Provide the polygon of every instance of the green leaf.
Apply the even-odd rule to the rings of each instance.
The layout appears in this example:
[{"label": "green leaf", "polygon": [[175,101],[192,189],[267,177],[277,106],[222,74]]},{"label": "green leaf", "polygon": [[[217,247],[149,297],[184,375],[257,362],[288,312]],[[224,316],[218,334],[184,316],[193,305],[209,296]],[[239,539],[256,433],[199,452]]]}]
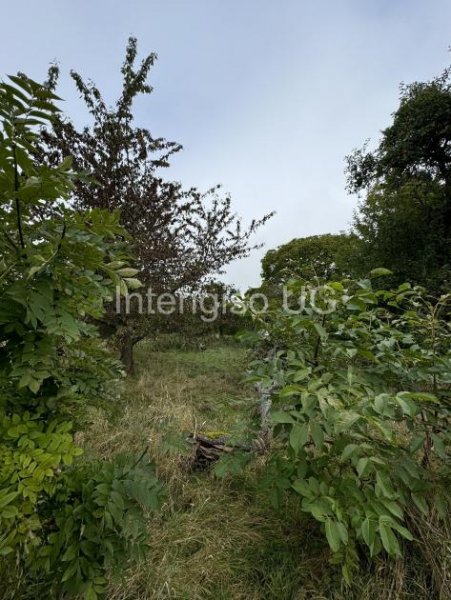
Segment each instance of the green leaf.
[{"label": "green leaf", "polygon": [[348,530],[346,526],[343,522],[339,521],[336,523],[340,538],[342,542],[346,545],[348,542]]},{"label": "green leaf", "polygon": [[130,278],[125,278],[124,280],[126,283],[128,289],[132,289],[132,290],[141,288],[143,285],[138,279]]},{"label": "green leaf", "polygon": [[293,376],[293,380],[294,382],[298,382],[303,380],[307,378],[310,372],[310,368],[304,368],[295,372]]},{"label": "green leaf", "polygon": [[292,485],[293,489],[298,493],[303,496],[308,498],[313,497],[313,494],[311,489],[307,482],[304,480],[300,479],[295,481]]},{"label": "green leaf", "polygon": [[404,518],[404,514],[402,509],[399,504],[393,501],[387,500],[383,500],[384,505],[393,515],[401,520]]},{"label": "green leaf", "polygon": [[350,458],[359,450],[359,446],[355,444],[348,444],[344,449],[340,458],[344,461],[348,460]]},{"label": "green leaf", "polygon": [[292,384],[291,384],[284,387],[280,390],[279,395],[281,398],[290,396],[301,393],[303,388],[300,386]]},{"label": "green leaf", "polygon": [[1,509],[1,517],[5,519],[15,518],[18,514],[18,507],[9,505]]},{"label": "green leaf", "polygon": [[391,528],[381,518],[379,522],[379,531],[384,549],[386,550],[389,555],[394,556],[401,556],[400,548],[398,541]]},{"label": "green leaf", "polygon": [[423,447],[425,439],[425,435],[414,435],[411,440],[409,448],[411,453],[414,454],[421,448]]},{"label": "green leaf", "polygon": [[348,564],[343,564],[342,567],[342,575],[345,582],[350,587],[353,581],[352,573]]},{"label": "green leaf", "polygon": [[414,538],[410,531],[396,522],[395,523],[394,521],[392,526],[395,530],[399,532],[401,536],[410,541],[414,541]]},{"label": "green leaf", "polygon": [[63,463],[67,466],[69,466],[73,464],[73,455],[71,454],[63,454],[62,457]]},{"label": "green leaf", "polygon": [[276,411],[272,413],[271,414],[271,419],[274,424],[280,424],[295,423],[295,421],[293,417],[289,414],[283,411]]},{"label": "green leaf", "polygon": [[18,493],[18,491],[8,492],[10,493],[5,493],[3,489],[0,492],[0,509],[2,509],[9,504],[17,497]]},{"label": "green leaf", "polygon": [[437,455],[441,458],[445,460],[447,459],[447,454],[445,446],[443,440],[437,435],[432,433],[431,437],[433,442],[433,448]]},{"label": "green leaf", "polygon": [[111,495],[111,498],[119,509],[124,510],[124,501],[122,495],[115,491],[112,491],[110,495]]},{"label": "green leaf", "polygon": [[314,323],[314,327],[319,337],[323,340],[325,340],[328,336],[328,334],[324,327],[320,324],[316,322]]},{"label": "green leaf", "polygon": [[337,552],[340,548],[341,542],[340,532],[337,523],[331,519],[327,519],[325,523],[325,528],[327,540],[329,545],[333,552]]},{"label": "green leaf", "polygon": [[131,278],[138,274],[139,270],[138,269],[130,268],[126,267],[128,268],[119,268],[116,272],[119,276],[127,278]]},{"label": "green leaf", "polygon": [[397,401],[402,409],[404,414],[413,417],[417,414],[419,409],[414,401],[410,397],[405,397],[403,393],[399,393],[401,394],[397,394]]},{"label": "green leaf", "polygon": [[358,460],[356,467],[357,472],[360,478],[361,477],[362,477],[365,472],[369,462],[369,458],[367,457],[363,457]]},{"label": "green leaf", "polygon": [[382,492],[384,496],[388,498],[393,498],[394,492],[392,485],[391,480],[387,473],[380,471],[376,471],[376,478],[377,484],[379,488]]},{"label": "green leaf", "polygon": [[368,547],[371,547],[374,543],[377,526],[376,522],[374,519],[367,517],[363,522],[361,526],[361,530],[363,538]]},{"label": "green leaf", "polygon": [[126,262],[124,261],[114,261],[107,264],[106,265],[109,269],[116,270],[124,266],[125,266]]},{"label": "green leaf", "polygon": [[305,423],[301,425],[297,424],[293,425],[292,429],[291,429],[289,438],[290,444],[294,451],[297,452],[305,445],[308,439],[308,425]]},{"label": "green leaf", "polygon": [[380,394],[375,398],[374,405],[375,409],[378,413],[383,414],[385,410],[387,402],[387,398],[386,394]]},{"label": "green leaf", "polygon": [[324,433],[322,427],[317,422],[313,422],[310,426],[311,431],[311,435],[315,445],[317,448],[321,448],[324,442]]},{"label": "green leaf", "polygon": [[426,392],[401,392],[404,397],[412,398],[410,399],[426,402],[438,403],[439,402],[437,398],[434,394]]},{"label": "green leaf", "polygon": [[425,516],[429,516],[429,508],[423,496],[420,495],[412,492],[411,496],[413,501],[417,507]]},{"label": "green leaf", "polygon": [[372,279],[384,276],[388,276],[393,275],[393,272],[388,269],[384,268],[376,268],[369,272],[369,277]]},{"label": "green leaf", "polygon": [[86,590],[85,595],[85,600],[97,600],[98,596],[98,595],[93,585],[91,584],[90,583]]},{"label": "green leaf", "polygon": [[67,562],[71,561],[77,556],[78,552],[78,548],[75,544],[71,544],[66,550],[61,559],[63,562]]},{"label": "green leaf", "polygon": [[443,495],[439,493],[435,496],[434,501],[434,505],[440,518],[442,519],[446,518],[446,517],[448,513],[448,503],[447,498]]},{"label": "green leaf", "polygon": [[41,381],[40,381],[36,379],[31,379],[29,383],[28,382],[28,387],[33,393],[37,394],[41,386]]},{"label": "green leaf", "polygon": [[312,515],[315,519],[321,522],[325,522],[327,515],[331,513],[331,511],[325,501],[319,500],[311,501],[306,506],[305,504],[305,509],[309,508],[308,509]]},{"label": "green leaf", "polygon": [[73,577],[77,571],[79,565],[78,560],[76,560],[69,564],[69,565],[66,569],[61,579],[62,584],[63,583]]}]

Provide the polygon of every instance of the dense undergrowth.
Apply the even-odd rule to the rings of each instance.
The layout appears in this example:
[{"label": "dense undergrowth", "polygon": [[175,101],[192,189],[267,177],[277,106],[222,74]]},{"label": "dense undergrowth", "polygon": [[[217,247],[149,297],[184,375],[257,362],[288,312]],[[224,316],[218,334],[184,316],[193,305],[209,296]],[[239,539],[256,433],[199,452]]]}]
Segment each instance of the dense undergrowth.
[{"label": "dense undergrowth", "polygon": [[270,494],[261,488],[260,482],[269,457],[256,457],[241,474],[218,479],[212,472],[191,473],[186,465],[191,448],[180,443],[181,434],[196,431],[231,431],[240,423],[251,424],[255,405],[253,390],[243,385],[243,376],[247,363],[246,350],[233,344],[212,343],[203,353],[195,350],[159,349],[147,342],[141,344],[137,353],[137,376],[126,381],[121,403],[113,417],[100,409],[93,410],[80,440],[88,455],[107,458],[125,451],[138,453],[147,448],[156,465],[158,477],[166,484],[167,499],[160,514],[148,520],[150,550],[146,559],[110,580],[107,597],[112,600],[135,600],[173,598],[190,600],[203,599],[275,599],[279,600],[322,599],[358,600],[371,599],[443,599],[449,597],[451,570],[449,561],[451,530],[450,525],[423,519],[419,522],[420,540],[405,545],[402,558],[395,560],[379,556],[369,561],[362,552],[360,568],[349,587],[343,585],[340,568],[329,563],[330,551],[318,524],[301,510],[301,504],[295,495],[287,495],[278,509],[273,507]]}]

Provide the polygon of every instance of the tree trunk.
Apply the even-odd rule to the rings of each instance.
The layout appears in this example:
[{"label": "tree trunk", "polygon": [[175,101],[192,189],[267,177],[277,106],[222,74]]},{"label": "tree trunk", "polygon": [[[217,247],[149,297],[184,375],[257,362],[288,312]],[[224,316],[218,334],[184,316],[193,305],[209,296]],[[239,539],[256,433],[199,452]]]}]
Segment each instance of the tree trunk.
[{"label": "tree trunk", "polygon": [[144,339],[146,335],[135,335],[133,329],[127,327],[120,336],[119,347],[120,345],[120,359],[124,365],[125,370],[128,375],[133,375],[135,371],[134,358],[134,348],[135,344]]},{"label": "tree trunk", "polygon": [[135,342],[133,337],[131,333],[127,331],[124,334],[121,339],[120,354],[120,358],[125,368],[126,373],[129,375],[134,375],[134,361],[133,350]]}]

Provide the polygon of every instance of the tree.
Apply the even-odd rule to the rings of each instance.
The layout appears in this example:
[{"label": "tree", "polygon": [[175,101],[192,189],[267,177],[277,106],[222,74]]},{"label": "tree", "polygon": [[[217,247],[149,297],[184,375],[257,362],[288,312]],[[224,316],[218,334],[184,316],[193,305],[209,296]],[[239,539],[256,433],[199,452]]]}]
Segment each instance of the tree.
[{"label": "tree", "polygon": [[358,251],[358,241],[356,236],[347,234],[326,234],[294,239],[274,250],[269,250],[262,260],[262,278],[265,283],[278,284],[286,283],[290,278],[297,278],[309,281],[316,279],[325,280],[336,278],[349,277],[353,271],[353,261]]},{"label": "tree", "polygon": [[370,267],[383,265],[394,271],[396,283],[406,280],[424,285],[436,292],[449,288],[451,267],[451,70],[447,69],[443,74],[429,82],[419,82],[401,86],[400,104],[393,116],[392,124],[383,131],[382,138],[374,151],[359,150],[348,156],[348,183],[350,191],[367,193],[354,220],[355,230],[364,242],[366,264]]},{"label": "tree", "polygon": [[404,280],[425,286],[432,292],[446,291],[450,281],[450,255],[449,246],[451,242],[449,228],[446,215],[447,192],[439,183],[411,180],[395,190],[388,186],[376,186],[370,190],[361,206],[354,222],[356,230],[362,239],[362,262],[369,271],[378,265],[384,265],[393,272],[392,283],[397,284]]},{"label": "tree", "polygon": [[173,295],[173,306],[169,305],[166,314],[153,315],[149,316],[153,335],[164,334],[170,334],[165,343],[173,344],[177,340],[180,347],[185,348],[194,344],[198,348],[204,347],[213,337],[232,336],[253,324],[249,315],[245,315],[241,295],[237,289],[220,281],[205,282],[200,292],[186,293],[177,293]]},{"label": "tree", "polygon": [[[130,234],[132,247],[138,261],[141,281],[157,293],[198,288],[211,274],[218,273],[232,260],[246,256],[253,247],[250,243],[251,236],[271,215],[253,221],[248,228],[243,228],[241,220],[233,213],[230,196],[220,197],[217,187],[203,193],[195,188],[186,189],[178,182],[164,180],[159,170],[168,166],[171,156],[181,150],[181,145],[159,138],[155,138],[149,130],[133,124],[133,103],[138,95],[151,93],[152,89],[147,83],[148,74],[156,59],[156,54],[150,54],[136,68],[137,40],[130,37],[122,70],[123,80],[122,92],[114,107],[108,107],[98,88],[92,83],[86,83],[78,73],[72,71],[71,75],[92,117],[91,125],[78,131],[71,121],[60,119],[54,121],[53,129],[42,132],[42,154],[50,164],[68,155],[73,156],[75,169],[91,173],[98,185],[93,186],[92,182],[79,180],[74,188],[73,201],[80,210],[89,207],[120,211],[122,224]],[[132,352],[134,343],[147,334],[148,320],[121,315],[115,315],[112,321],[121,338],[121,354],[129,371],[133,368]],[[49,72],[48,88],[55,89],[58,78],[58,68],[52,67]]]}]

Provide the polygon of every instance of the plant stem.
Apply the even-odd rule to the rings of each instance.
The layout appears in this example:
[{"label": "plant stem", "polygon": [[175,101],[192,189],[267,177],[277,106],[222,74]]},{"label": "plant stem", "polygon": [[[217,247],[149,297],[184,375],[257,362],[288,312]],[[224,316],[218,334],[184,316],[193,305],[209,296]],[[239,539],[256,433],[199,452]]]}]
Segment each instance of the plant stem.
[{"label": "plant stem", "polygon": [[[320,354],[321,344],[321,337],[318,333],[318,337],[316,341],[315,350],[314,348],[313,363],[314,367],[318,367],[319,352]],[[323,314],[321,324],[323,328],[324,326],[326,317],[327,316]]]},{"label": "plant stem", "polygon": [[18,196],[19,184],[18,171],[16,150],[16,146],[17,145],[13,144],[14,169],[14,180],[15,200],[17,219],[17,223],[18,229],[21,248],[25,250],[25,246],[22,228],[21,215],[20,204]]}]

